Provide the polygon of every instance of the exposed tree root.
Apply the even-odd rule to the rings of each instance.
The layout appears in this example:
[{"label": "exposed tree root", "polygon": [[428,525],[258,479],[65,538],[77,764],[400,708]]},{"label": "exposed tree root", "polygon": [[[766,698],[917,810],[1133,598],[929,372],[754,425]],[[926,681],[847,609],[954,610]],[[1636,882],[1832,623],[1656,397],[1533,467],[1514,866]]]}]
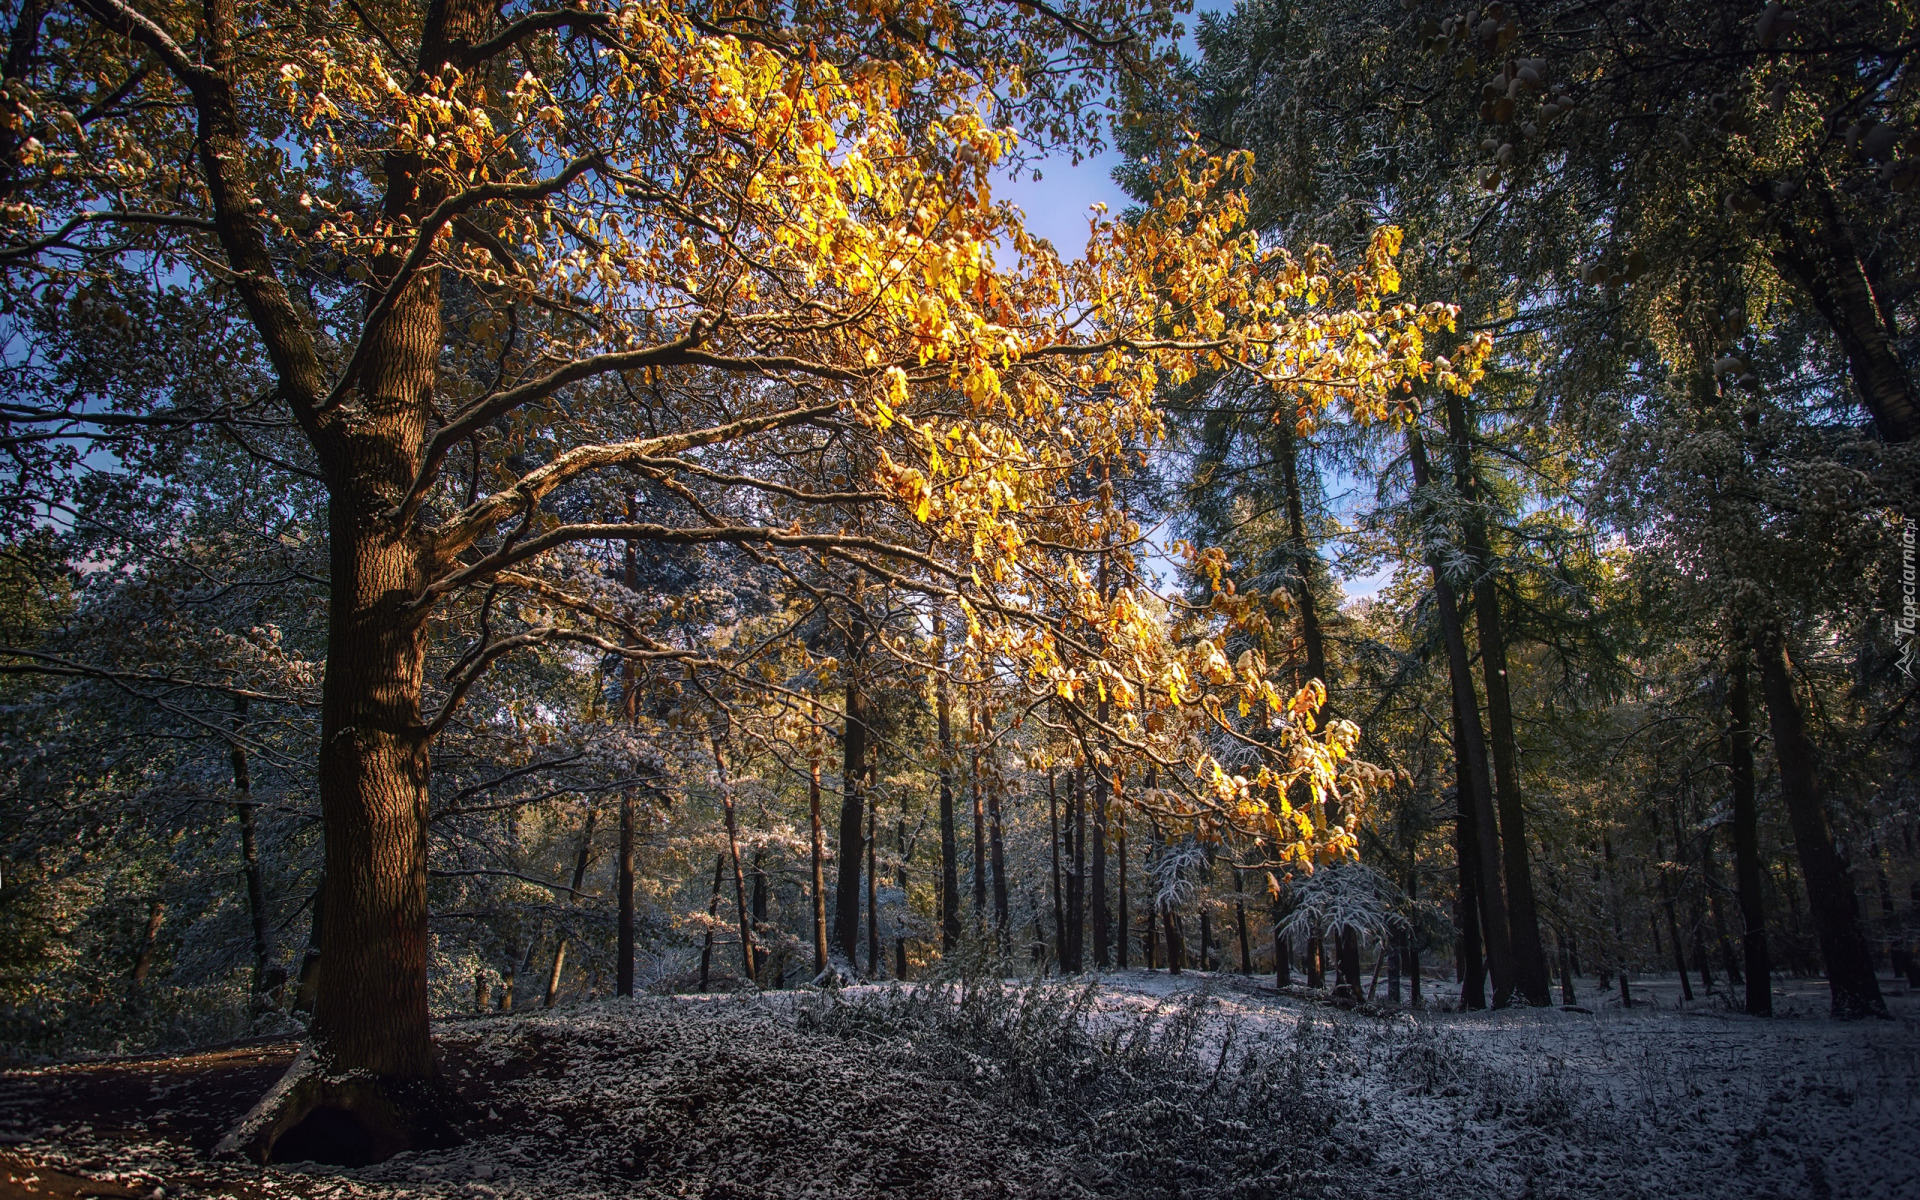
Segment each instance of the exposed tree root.
[{"label": "exposed tree root", "polygon": [[461,1142],[458,1126],[467,1106],[438,1075],[421,1078],[381,1078],[359,1071],[336,1074],[330,1070],[324,1048],[309,1042],[283,1076],[214,1149],[215,1157],[247,1159],[262,1164],[303,1160],[356,1167],[383,1161],[402,1151],[443,1148]]}]

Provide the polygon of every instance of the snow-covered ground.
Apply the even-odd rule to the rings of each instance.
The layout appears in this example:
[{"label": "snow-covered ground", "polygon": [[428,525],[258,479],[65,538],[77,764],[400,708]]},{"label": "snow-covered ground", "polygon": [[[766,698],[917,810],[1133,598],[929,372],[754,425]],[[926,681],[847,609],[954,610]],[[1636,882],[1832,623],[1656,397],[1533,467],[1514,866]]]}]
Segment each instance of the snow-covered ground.
[{"label": "snow-covered ground", "polygon": [[[166,1129],[21,1129],[13,1154],[126,1184],[128,1196],[166,1185],[167,1195],[576,1199],[641,1196],[1280,1196],[1693,1198],[1920,1198],[1920,998],[1890,987],[1894,1021],[1831,1022],[1819,984],[1786,984],[1779,1017],[1762,1021],[1729,1012],[1718,997],[1679,1007],[1675,980],[1635,981],[1636,1007],[1626,1010],[1582,979],[1580,996],[1594,1011],[1414,1012],[1390,1006],[1353,1013],[1234,976],[1128,971],[1086,983],[994,992],[963,1020],[896,989],[851,987],[834,1003],[818,995],[653,998],[449,1023],[440,1031],[449,1069],[487,1111],[468,1144],[363,1168],[215,1166]],[[32,1079],[0,1076],[0,1099],[31,1094]],[[1185,1066],[1156,1074],[1155,1055],[1180,1054]]]}]

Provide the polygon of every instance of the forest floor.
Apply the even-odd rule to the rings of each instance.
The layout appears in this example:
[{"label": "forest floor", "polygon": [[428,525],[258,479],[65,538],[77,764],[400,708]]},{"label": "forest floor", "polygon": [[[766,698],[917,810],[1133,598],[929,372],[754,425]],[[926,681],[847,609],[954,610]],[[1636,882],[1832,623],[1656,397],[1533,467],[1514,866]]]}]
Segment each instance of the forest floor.
[{"label": "forest floor", "polygon": [[1818,980],[1783,983],[1780,1017],[1761,1021],[1730,1013],[1717,997],[1680,1007],[1674,978],[1636,983],[1632,1010],[1581,980],[1592,1011],[1414,1012],[1384,1004],[1347,1012],[1300,988],[1286,995],[1237,976],[1126,971],[1086,984],[849,988],[842,992],[597,1001],[551,1011],[449,1021],[436,1027],[446,1070],[474,1109],[465,1145],[356,1168],[301,1163],[262,1168],[210,1161],[207,1150],[292,1059],[291,1042],[165,1056],[30,1066],[0,1072],[0,1197],[346,1197],[562,1200],[654,1196],[748,1197],[1229,1196],[1539,1197],[1913,1200],[1920,1184],[1920,995],[1887,984],[1894,1021],[1828,1021]]}]

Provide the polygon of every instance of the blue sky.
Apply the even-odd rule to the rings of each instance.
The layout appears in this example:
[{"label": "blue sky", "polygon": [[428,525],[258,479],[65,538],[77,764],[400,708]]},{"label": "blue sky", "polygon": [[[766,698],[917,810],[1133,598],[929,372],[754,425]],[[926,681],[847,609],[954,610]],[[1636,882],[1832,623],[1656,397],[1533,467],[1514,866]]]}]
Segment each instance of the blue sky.
[{"label": "blue sky", "polygon": [[[1025,211],[1028,231],[1051,240],[1063,259],[1078,259],[1086,246],[1089,209],[1095,203],[1106,203],[1113,214],[1122,211],[1131,201],[1111,177],[1120,157],[1111,151],[1074,164],[1065,155],[1038,163],[1043,178],[1036,183],[1028,170],[996,184],[995,195],[1012,200]],[[1391,567],[1375,574],[1341,580],[1348,600],[1374,595],[1391,580]],[[1336,508],[1346,513],[1365,501],[1371,488],[1351,479],[1333,481]],[[1183,49],[1190,54],[1195,52],[1190,28],[1199,13],[1230,10],[1227,0],[1198,0],[1194,12],[1183,20],[1189,32],[1182,40]]]}]

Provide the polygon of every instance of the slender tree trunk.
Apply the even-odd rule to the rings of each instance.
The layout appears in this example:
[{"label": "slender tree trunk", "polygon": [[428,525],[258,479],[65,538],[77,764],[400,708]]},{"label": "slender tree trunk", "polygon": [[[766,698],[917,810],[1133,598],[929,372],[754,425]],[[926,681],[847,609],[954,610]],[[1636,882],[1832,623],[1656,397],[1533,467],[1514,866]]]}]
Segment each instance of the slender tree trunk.
[{"label": "slender tree trunk", "polygon": [[936,611],[934,618],[934,632],[937,661],[940,671],[936,684],[936,707],[940,762],[939,773],[939,815],[941,852],[940,907],[941,947],[943,955],[952,953],[957,946],[962,931],[955,820],[953,767],[954,755],[950,718],[950,698],[946,667],[946,654],[944,617]]},{"label": "slender tree trunk", "polygon": [[987,925],[988,887],[988,858],[979,756],[979,731],[976,725],[974,747],[971,752],[971,787],[973,834],[972,884],[974,921],[977,932],[984,933]]},{"label": "slender tree trunk", "polygon": [[1111,965],[1109,912],[1107,902],[1107,851],[1106,836],[1108,797],[1108,786],[1105,770],[1096,764],[1089,767],[1092,777],[1092,841],[1089,884],[1090,922],[1093,941],[1093,966],[1099,970],[1107,970]]},{"label": "slender tree trunk", "polygon": [[[568,902],[570,906],[578,903],[590,858],[593,835],[597,812],[590,808],[587,812],[583,834],[570,885]],[[552,966],[544,998],[544,1007],[552,1008],[557,1000],[566,956],[569,948],[570,933],[564,925],[560,929]]]},{"label": "slender tree trunk", "polygon": [[850,621],[848,671],[845,695],[846,715],[843,738],[842,802],[837,853],[836,938],[850,971],[856,969],[861,906],[860,887],[863,853],[863,835],[869,704],[859,680],[859,664],[864,658],[867,628],[864,616],[857,608]]},{"label": "slender tree trunk", "polygon": [[1168,907],[1163,914],[1169,974],[1181,975],[1185,964],[1184,945],[1180,930],[1180,924],[1174,911]]},{"label": "slender tree trunk", "polygon": [[164,919],[165,903],[155,899],[151,904],[149,917],[138,954],[131,973],[132,982],[136,985],[144,984],[150,973],[156,950],[158,937]]},{"label": "slender tree trunk", "polygon": [[1281,989],[1292,985],[1290,949],[1280,929],[1284,919],[1280,900],[1275,900],[1270,907],[1271,927],[1270,931],[1274,961],[1275,987]]},{"label": "slender tree trunk", "polygon": [[552,1008],[556,1004],[570,940],[564,935],[557,942],[547,983],[544,994],[543,1007]]},{"label": "slender tree trunk", "polygon": [[1067,830],[1072,852],[1068,886],[1069,972],[1078,973],[1084,970],[1086,849],[1086,809],[1084,789],[1084,769],[1077,767],[1072,771]]},{"label": "slender tree trunk", "polygon": [[824,844],[821,807],[820,767],[817,760],[810,764],[809,782],[811,897],[814,949],[814,976],[817,980],[828,968],[827,912],[825,895]]},{"label": "slender tree trunk", "polygon": [[1713,837],[1710,829],[1699,839],[1699,851],[1709,911],[1713,925],[1716,946],[1731,986],[1741,986],[1745,982],[1740,960],[1732,945],[1722,899],[1725,887],[1720,877]]},{"label": "slender tree trunk", "polygon": [[1505,632],[1485,516],[1475,507],[1481,493],[1472,463],[1473,419],[1462,397],[1448,393],[1445,401],[1457,490],[1470,507],[1463,524],[1465,547],[1477,575],[1472,591],[1487,711],[1487,729],[1500,834],[1516,986],[1531,1006],[1551,1005],[1550,978],[1538,925],[1537,904],[1531,877],[1517,750],[1511,707]]},{"label": "slender tree trunk", "polygon": [[769,912],[769,897],[768,878],[764,868],[765,848],[755,849],[752,865],[752,884],[750,900],[752,923],[756,947],[753,956],[753,974],[756,982],[764,981],[767,977],[769,954],[763,943],[763,935],[767,928]]},{"label": "slender tree trunk", "polygon": [[1479,840],[1476,829],[1476,808],[1471,799],[1472,787],[1467,770],[1467,755],[1462,747],[1463,730],[1457,697],[1453,706],[1453,736],[1456,770],[1456,817],[1455,846],[1458,878],[1456,920],[1460,932],[1458,950],[1462,1010],[1478,1010],[1486,1007],[1486,973],[1482,954],[1481,927]]},{"label": "slender tree trunk", "polygon": [[1128,919],[1127,838],[1126,820],[1123,810],[1118,824],[1116,852],[1117,856],[1116,964],[1119,970],[1128,970],[1130,936]]},{"label": "slender tree trunk", "polygon": [[294,1007],[295,1011],[311,1014],[316,998],[321,967],[322,940],[324,932],[325,892],[323,875],[320,885],[316,887],[310,899],[311,911],[309,938],[303,955],[296,985]]},{"label": "slender tree trunk", "polygon": [[[1516,983],[1510,932],[1511,925],[1499,872],[1500,855],[1483,732],[1457,600],[1440,558],[1431,558],[1436,607],[1446,646],[1459,749],[1464,752],[1466,788],[1472,799],[1477,875],[1477,897],[1482,914],[1481,932],[1495,1008],[1510,1003]],[[1409,425],[1407,437],[1417,487],[1424,489],[1433,482],[1418,429]]]},{"label": "slender tree trunk", "polygon": [[1001,798],[998,786],[989,786],[987,795],[989,825],[990,859],[992,878],[992,894],[995,928],[1004,946],[1010,930],[1010,903],[1006,874],[1004,840],[1001,813]]},{"label": "slender tree trunk", "polygon": [[[1664,913],[1683,1001],[1691,1001],[1695,998],[1688,976],[1688,969],[1677,917],[1677,901],[1670,872],[1661,868],[1659,875],[1660,906]],[[1656,858],[1664,862],[1666,858],[1662,842],[1656,838]]]},{"label": "slender tree trunk", "polygon": [[709,991],[711,958],[715,939],[714,928],[722,892],[722,883],[726,853],[717,854],[707,914],[708,918],[700,962],[698,991],[703,995]]},{"label": "slender tree trunk", "polygon": [[[902,904],[910,907],[908,867],[911,856],[911,847],[907,835],[906,821],[903,814],[898,821],[896,832],[896,845],[899,856],[897,870],[897,882],[902,894]],[[909,967],[907,938],[903,932],[895,939],[896,955],[895,979],[906,980],[909,976]]]},{"label": "slender tree trunk", "polygon": [[723,805],[723,813],[728,841],[727,858],[730,864],[736,907],[736,923],[741,943],[742,967],[746,981],[757,986],[755,938],[750,916],[740,855],[737,816],[733,790],[717,738],[709,737],[710,744],[716,765],[717,777]]},{"label": "slender tree trunk", "polygon": [[1249,976],[1253,974],[1252,953],[1244,900],[1244,879],[1241,870],[1234,868],[1235,897],[1235,912],[1241,974]]},{"label": "slender tree trunk", "polygon": [[867,856],[866,885],[867,933],[867,975],[879,979],[882,971],[881,943],[877,891],[877,802],[870,802],[867,808],[866,850]]},{"label": "slender tree trunk", "polygon": [[634,826],[635,822],[633,796],[630,792],[623,795],[621,804],[617,871],[616,996],[627,997],[633,995],[635,942],[634,929]]},{"label": "slender tree trunk", "polygon": [[1051,833],[1050,845],[1052,878],[1052,896],[1055,926],[1055,957],[1062,970],[1066,969],[1068,953],[1064,896],[1062,891],[1061,840],[1061,828],[1054,770],[1049,766],[1047,773],[1048,798]]},{"label": "slender tree trunk", "polygon": [[[1419,958],[1419,948],[1411,931],[1405,935],[1405,953],[1403,968],[1409,979],[1409,1003],[1418,1007],[1423,1002],[1421,968]],[[1409,864],[1407,895],[1410,902],[1418,900],[1418,882],[1419,878],[1417,860]]]},{"label": "slender tree trunk", "polygon": [[1339,940],[1339,968],[1352,999],[1356,1001],[1361,1000],[1360,972],[1361,974],[1358,932],[1354,927],[1348,927],[1343,930]]},{"label": "slender tree trunk", "polygon": [[1292,553],[1293,585],[1301,620],[1301,632],[1308,676],[1330,686],[1323,634],[1314,591],[1312,566],[1317,564],[1317,553],[1311,544],[1304,514],[1304,500],[1299,478],[1297,459],[1296,414],[1290,414],[1275,425],[1278,442],[1277,451],[1287,512]]},{"label": "slender tree trunk", "polygon": [[1557,955],[1561,984],[1561,1001],[1563,1005],[1573,1005],[1577,1003],[1571,952],[1563,938],[1556,933]]},{"label": "slender tree trunk", "polygon": [[1749,1015],[1772,1016],[1771,963],[1767,938],[1762,880],[1763,868],[1759,855],[1757,806],[1747,663],[1743,652],[1736,660],[1729,675],[1727,744],[1732,797],[1732,839],[1735,859],[1736,893],[1743,923],[1742,946],[1746,984],[1745,1007]]},{"label": "slender tree trunk", "polygon": [[1844,1019],[1888,1015],[1861,927],[1850,867],[1837,848],[1817,781],[1813,747],[1806,734],[1799,699],[1794,688],[1785,640],[1777,631],[1761,636],[1757,650],[1783,794],[1798,853],[1830,986],[1832,1016]]},{"label": "slender tree trunk", "polygon": [[1633,1004],[1629,988],[1624,931],[1621,912],[1622,904],[1615,854],[1608,834],[1603,833],[1602,842],[1604,860],[1607,868],[1609,887],[1609,906],[1611,913],[1614,938],[1613,948],[1619,976],[1619,990],[1623,1008],[1630,1008]]},{"label": "slender tree trunk", "polygon": [[256,997],[271,989],[268,976],[271,964],[269,924],[257,843],[256,808],[251,798],[250,766],[246,752],[239,739],[244,727],[249,705],[245,697],[237,696],[233,700],[234,714],[230,723],[234,737],[229,751],[235,797],[234,810],[240,827],[243,877],[247,892],[254,961],[251,990]]}]

